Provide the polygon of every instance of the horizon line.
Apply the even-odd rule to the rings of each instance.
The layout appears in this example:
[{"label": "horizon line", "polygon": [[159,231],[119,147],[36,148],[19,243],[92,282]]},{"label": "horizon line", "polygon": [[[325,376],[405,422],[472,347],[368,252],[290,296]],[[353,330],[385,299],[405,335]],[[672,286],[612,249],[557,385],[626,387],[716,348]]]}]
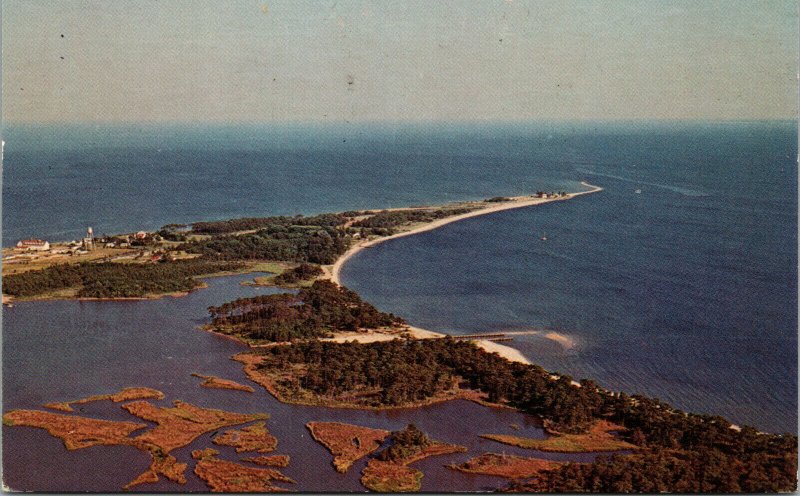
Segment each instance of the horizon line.
[{"label": "horizon line", "polygon": [[476,119],[464,120],[442,119],[421,119],[417,120],[401,119],[368,119],[350,120],[346,119],[328,120],[242,120],[238,121],[210,120],[187,121],[183,120],[166,120],[82,121],[69,121],[49,120],[45,121],[3,120],[0,124],[3,128],[7,126],[95,126],[103,127],[120,126],[231,126],[273,125],[277,126],[332,125],[369,125],[380,124],[403,125],[475,125],[496,124],[513,125],[536,124],[633,124],[648,123],[652,124],[707,123],[768,123],[773,122],[800,123],[800,116],[793,117],[751,118],[612,118],[573,119],[553,118],[521,119]]}]

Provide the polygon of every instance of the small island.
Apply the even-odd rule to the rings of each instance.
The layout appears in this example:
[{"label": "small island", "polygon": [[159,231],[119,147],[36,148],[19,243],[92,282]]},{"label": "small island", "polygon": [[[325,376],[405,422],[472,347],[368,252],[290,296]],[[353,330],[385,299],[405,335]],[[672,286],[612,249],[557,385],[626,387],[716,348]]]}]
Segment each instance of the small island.
[{"label": "small island", "polygon": [[311,422],[306,425],[315,440],[319,442],[331,452],[334,457],[332,464],[337,471],[343,473],[347,471],[354,462],[378,450],[383,442],[392,432],[336,422]]},{"label": "small island", "polygon": [[420,490],[423,473],[407,465],[429,457],[467,451],[463,446],[448,444],[432,440],[415,426],[411,424],[404,429],[391,434],[389,446],[378,454],[376,458],[371,459],[362,472],[361,482],[364,486],[373,491],[386,493],[393,492],[411,492]]},{"label": "small island", "polygon": [[236,390],[252,393],[256,390],[253,387],[241,384],[234,381],[213,376],[208,376],[195,373],[191,375],[205,380],[200,385],[203,387],[210,388]]},{"label": "small island", "polygon": [[159,400],[164,399],[165,395],[160,391],[154,389],[141,387],[128,387],[116,393],[105,395],[97,395],[73,401],[48,403],[42,406],[48,408],[68,412],[73,412],[74,410],[71,405],[80,404],[84,404],[97,401],[109,400],[116,403],[140,399],[155,399]]},{"label": "small island", "polygon": [[192,457],[198,461],[193,472],[208,485],[213,492],[233,493],[246,492],[256,493],[269,492],[287,492],[288,489],[273,485],[273,481],[295,484],[295,481],[276,470],[255,468],[216,458],[219,452],[213,449],[205,449],[192,451]]},{"label": "small island", "polygon": [[497,476],[515,480],[532,478],[545,471],[553,470],[562,466],[563,462],[535,458],[521,457],[512,455],[492,453],[486,453],[458,465],[449,465],[451,469],[467,473]]},{"label": "small island", "polygon": [[244,458],[241,460],[248,462],[258,465],[263,466],[271,466],[275,467],[284,468],[288,466],[290,462],[290,457],[287,455],[276,455],[264,456],[259,456]]}]

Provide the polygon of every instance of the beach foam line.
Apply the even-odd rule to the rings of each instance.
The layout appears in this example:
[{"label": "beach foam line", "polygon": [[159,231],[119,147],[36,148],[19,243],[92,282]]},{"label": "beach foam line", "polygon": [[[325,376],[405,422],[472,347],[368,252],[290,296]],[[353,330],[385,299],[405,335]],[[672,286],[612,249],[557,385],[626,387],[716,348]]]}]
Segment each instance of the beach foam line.
[{"label": "beach foam line", "polygon": [[572,349],[577,345],[577,341],[573,337],[550,330],[542,329],[540,330],[531,330],[509,331],[500,331],[498,332],[506,336],[513,336],[536,335],[556,342],[561,345],[565,349]]},{"label": "beach foam line", "polygon": [[509,201],[491,205],[470,212],[441,219],[428,223],[414,229],[389,236],[361,242],[353,246],[338,259],[330,269],[328,277],[332,282],[341,285],[340,272],[345,263],[356,254],[362,250],[390,240],[413,235],[433,230],[448,224],[466,219],[489,214],[501,211],[522,208],[551,202],[568,200],[575,197],[602,191],[602,187],[595,186],[584,181],[580,184],[591,189],[585,191],[570,193],[563,197],[555,198],[533,198],[529,196],[514,197]]},{"label": "beach foam line", "polygon": [[544,334],[544,337],[560,344],[566,349],[571,349],[575,347],[577,343],[574,339],[568,336],[559,333],[554,331],[551,331]]}]

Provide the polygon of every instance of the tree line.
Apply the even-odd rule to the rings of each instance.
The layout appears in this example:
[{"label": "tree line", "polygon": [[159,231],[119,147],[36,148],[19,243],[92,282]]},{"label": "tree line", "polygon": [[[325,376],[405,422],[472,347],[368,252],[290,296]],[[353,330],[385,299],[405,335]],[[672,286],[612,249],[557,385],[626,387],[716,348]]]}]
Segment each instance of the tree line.
[{"label": "tree line", "polygon": [[277,285],[292,285],[304,281],[308,281],[323,274],[323,270],[318,265],[303,263],[295,267],[285,271],[273,278],[273,282]]},{"label": "tree line", "polygon": [[186,291],[193,289],[199,286],[196,276],[240,269],[242,264],[234,262],[220,262],[195,259],[169,262],[142,264],[127,264],[108,262],[95,263],[61,264],[51,266],[41,270],[31,271],[8,275],[3,278],[3,292],[12,296],[29,297],[66,289],[77,288],[77,296],[82,297],[110,298],[117,297],[141,297],[149,294]]},{"label": "tree line", "polygon": [[402,225],[407,224],[425,222],[429,222],[443,218],[467,213],[476,209],[478,207],[461,207],[444,209],[440,208],[428,209],[387,210],[381,211],[367,218],[357,221],[351,225],[354,227],[393,229]]},{"label": "tree line", "polygon": [[191,232],[198,234],[209,234],[213,235],[226,234],[241,231],[256,230],[274,226],[288,226],[292,225],[311,226],[322,226],[333,227],[345,224],[349,218],[348,214],[354,214],[358,212],[346,212],[344,213],[327,213],[308,217],[300,215],[294,216],[276,216],[256,218],[242,218],[218,221],[196,222],[191,225]]}]

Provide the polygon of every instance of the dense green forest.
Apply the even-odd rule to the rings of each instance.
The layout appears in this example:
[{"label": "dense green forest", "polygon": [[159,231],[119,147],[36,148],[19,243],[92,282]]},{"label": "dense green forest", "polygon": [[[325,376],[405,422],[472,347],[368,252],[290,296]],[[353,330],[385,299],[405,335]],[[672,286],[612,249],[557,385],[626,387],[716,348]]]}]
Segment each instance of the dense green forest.
[{"label": "dense green forest", "polygon": [[191,225],[192,232],[199,234],[209,234],[213,235],[226,234],[242,231],[255,230],[278,226],[319,226],[334,227],[347,223],[349,211],[345,213],[329,213],[306,217],[301,215],[295,216],[277,216],[257,218],[243,218],[220,221],[198,222]]},{"label": "dense green forest", "polygon": [[240,269],[243,264],[230,262],[218,262],[194,259],[181,261],[141,264],[124,264],[111,262],[68,264],[55,265],[41,270],[8,275],[3,278],[3,293],[24,298],[71,288],[78,288],[77,296],[102,298],[121,297],[140,297],[150,294],[192,290],[200,285],[195,276]]},{"label": "dense green forest", "polygon": [[218,332],[236,335],[247,339],[280,342],[326,336],[332,332],[341,331],[357,331],[362,328],[376,328],[399,325],[403,323],[402,319],[379,311],[372,305],[363,301],[355,292],[339,286],[329,281],[317,280],[311,287],[303,289],[296,294],[289,293],[242,298],[216,307],[208,307],[212,318],[212,328]]},{"label": "dense green forest", "polygon": [[303,263],[278,275],[273,278],[273,282],[277,285],[291,285],[310,280],[315,278],[323,274],[323,270],[317,265]]},{"label": "dense green forest", "polygon": [[192,241],[180,245],[178,249],[191,253],[201,254],[204,258],[222,260],[251,260],[255,259],[313,263],[318,264],[331,264],[348,249],[351,237],[345,230],[329,226],[283,225],[272,225],[254,233],[214,237],[210,239]]},{"label": "dense green forest", "polygon": [[484,391],[491,401],[504,402],[543,419],[548,428],[564,432],[582,432],[596,419],[606,419],[625,427],[622,435],[625,440],[642,447],[642,451],[584,465],[571,465],[545,474],[530,482],[530,486],[516,485],[516,489],[554,492],[603,490],[629,480],[633,491],[728,491],[794,491],[797,462],[797,437],[793,435],[762,434],[747,426],[737,431],[722,417],[684,413],[656,399],[612,393],[585,379],[576,388],[568,376],[555,376],[538,366],[511,362],[482,350],[471,343],[446,338],[425,340],[380,342],[367,344],[321,342],[317,341],[259,350],[265,358],[261,369],[285,370],[301,363],[306,373],[284,388],[298,387],[320,395],[335,395],[343,391],[371,388],[379,390],[380,404],[395,405],[427,398],[449,387],[453,377],[461,380],[464,387]]},{"label": "dense green forest", "polygon": [[795,476],[797,448],[795,442],[787,438],[772,442],[766,439],[755,443],[756,447],[746,441],[738,449],[740,453],[726,453],[718,449],[706,448],[686,450],[650,449],[641,454],[600,456],[593,463],[585,464],[572,463],[557,469],[545,472],[529,480],[513,482],[506,490],[517,492],[572,493],[579,492],[608,493],[737,493],[791,492],[796,490]]},{"label": "dense green forest", "polygon": [[389,446],[378,454],[377,458],[383,461],[400,462],[409,458],[432,444],[428,436],[413,424],[408,424],[405,428],[399,431],[392,432],[389,441]]},{"label": "dense green forest", "polygon": [[351,225],[354,227],[377,228],[392,229],[403,225],[412,223],[429,222],[446,217],[467,213],[474,210],[479,207],[463,207],[462,208],[432,209],[385,210],[379,212],[374,215],[356,222]]}]

